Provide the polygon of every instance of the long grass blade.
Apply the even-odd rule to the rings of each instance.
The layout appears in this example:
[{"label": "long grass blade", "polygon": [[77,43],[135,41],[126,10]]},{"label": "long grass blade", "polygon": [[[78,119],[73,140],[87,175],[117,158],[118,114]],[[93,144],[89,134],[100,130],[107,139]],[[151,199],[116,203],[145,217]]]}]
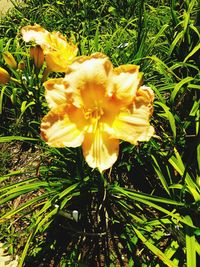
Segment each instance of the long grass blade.
[{"label": "long grass blade", "polygon": [[40,139],[26,137],[20,136],[0,136],[0,143],[15,141],[15,140],[22,141],[37,141]]},{"label": "long grass blade", "polygon": [[150,250],[164,263],[169,267],[177,267],[163,252],[150,242],[146,239],[142,233],[134,227],[133,228],[137,236],[149,250]]},{"label": "long grass blade", "polygon": [[[196,266],[196,240],[192,230],[187,227],[186,228],[186,247],[187,263],[187,267],[192,267]],[[193,224],[191,217],[187,215],[185,218],[187,219],[189,223]]]}]

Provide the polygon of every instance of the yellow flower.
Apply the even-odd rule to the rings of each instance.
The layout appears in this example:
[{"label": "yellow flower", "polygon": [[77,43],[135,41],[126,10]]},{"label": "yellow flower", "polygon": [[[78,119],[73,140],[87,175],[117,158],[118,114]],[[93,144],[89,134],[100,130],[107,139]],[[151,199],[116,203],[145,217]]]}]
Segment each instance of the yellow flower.
[{"label": "yellow flower", "polygon": [[7,51],[6,51],[2,53],[3,58],[6,64],[10,67],[14,69],[18,68],[17,67],[17,63],[15,59],[11,53]]},{"label": "yellow flower", "polygon": [[90,167],[97,168],[102,171],[111,167],[117,159],[119,148],[119,138],[136,145],[140,141],[148,141],[154,133],[154,129],[149,123],[150,116],[152,115],[152,104],[154,96],[153,91],[148,87],[140,86],[141,81],[139,71],[139,67],[134,65],[123,65],[117,68],[113,68],[112,64],[106,56],[100,53],[96,53],[89,56],[78,57],[70,66],[64,78],[57,78],[48,80],[44,84],[46,91],[46,99],[49,105],[50,109],[49,113],[43,118],[41,125],[41,136],[51,147],[77,147],[82,145],[83,153],[86,161]]},{"label": "yellow flower", "polygon": [[48,69],[52,71],[60,72],[64,72],[66,71],[68,66],[73,60],[76,56],[78,51],[76,45],[67,42],[66,38],[60,33],[58,32],[53,32],[51,33],[46,30],[39,25],[35,24],[34,26],[26,26],[21,29],[22,36],[25,42],[33,41],[34,42],[38,45],[40,45],[43,50]]},{"label": "yellow flower", "polygon": [[6,70],[1,67],[0,68],[0,84],[5,84],[9,82],[11,77],[10,76],[10,75]]}]

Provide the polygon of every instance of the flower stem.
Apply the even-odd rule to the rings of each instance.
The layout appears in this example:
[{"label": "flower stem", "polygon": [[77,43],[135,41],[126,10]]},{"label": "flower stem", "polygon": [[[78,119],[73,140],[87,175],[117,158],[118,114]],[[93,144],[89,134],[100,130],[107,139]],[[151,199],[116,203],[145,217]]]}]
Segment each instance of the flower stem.
[{"label": "flower stem", "polygon": [[12,77],[11,76],[11,81],[12,81],[17,84],[20,85],[21,85],[21,82],[18,80]]}]

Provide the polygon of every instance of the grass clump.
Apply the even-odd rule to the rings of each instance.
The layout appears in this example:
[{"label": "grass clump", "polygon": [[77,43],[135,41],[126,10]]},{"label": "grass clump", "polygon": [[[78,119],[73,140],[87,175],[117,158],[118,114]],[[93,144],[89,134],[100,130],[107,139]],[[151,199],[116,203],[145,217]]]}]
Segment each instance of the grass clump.
[{"label": "grass clump", "polygon": [[[200,165],[199,122],[199,95],[200,7],[198,1],[156,1],[89,1],[83,0],[71,1],[25,0],[23,5],[17,6],[1,20],[0,47],[0,64],[12,78],[9,83],[1,85],[0,105],[1,121],[0,133],[1,151],[0,204],[1,240],[7,244],[10,253],[21,255],[19,266],[43,266],[43,261],[49,266],[80,266],[158,266],[198,266],[200,253],[199,238]],[[22,41],[19,28],[36,23],[51,31],[59,31],[76,43],[79,49],[79,55],[89,55],[95,52],[102,52],[110,57],[115,66],[122,64],[137,64],[144,73],[144,82],[155,91],[154,112],[152,120],[157,135],[147,143],[142,143],[136,146],[121,141],[119,158],[110,170],[106,171],[103,176],[96,170],[92,170],[83,159],[80,148],[50,148],[40,139],[39,128],[42,117],[46,114],[48,109],[44,96],[45,62],[39,70],[30,56],[30,47]],[[12,54],[18,64],[16,69],[8,65],[3,57],[5,50]],[[12,161],[12,148],[15,143],[24,163]],[[62,73],[50,73],[49,78],[62,77]],[[14,228],[21,233],[22,238],[18,235],[13,236]]]}]

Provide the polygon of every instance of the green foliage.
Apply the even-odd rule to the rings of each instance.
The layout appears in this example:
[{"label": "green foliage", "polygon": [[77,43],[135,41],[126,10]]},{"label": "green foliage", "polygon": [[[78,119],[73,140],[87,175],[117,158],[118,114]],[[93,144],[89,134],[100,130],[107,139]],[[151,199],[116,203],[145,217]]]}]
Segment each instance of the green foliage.
[{"label": "green foliage", "polygon": [[2,45],[5,46],[2,52],[7,51],[12,47],[12,49],[17,49],[13,53],[16,58],[18,65],[17,69],[13,69],[12,66],[7,65],[1,54],[1,63],[8,71],[11,77],[9,84],[3,87],[1,91],[0,102],[1,123],[1,128],[4,128],[4,132],[6,127],[5,123],[8,124],[10,123],[14,126],[9,128],[10,132],[18,134],[20,131],[27,135],[37,135],[38,129],[38,122],[43,115],[46,108],[44,101],[43,92],[43,88],[42,84],[45,71],[45,65],[40,69],[34,66],[34,63],[30,56],[30,52],[28,50],[22,51],[19,45],[19,40],[16,38],[11,46],[11,40],[6,44],[2,38]]},{"label": "green foliage", "polygon": [[[19,266],[42,263],[43,258],[50,267],[50,262],[62,266],[138,266],[198,266],[200,253],[199,237],[200,221],[199,215],[200,191],[200,111],[199,88],[200,76],[199,72],[200,60],[200,3],[196,0],[147,1],[143,0],[109,1],[95,1],[79,0],[75,1],[25,0],[21,6],[17,6],[1,20],[0,47],[0,65],[8,71],[12,78],[9,84],[0,87],[0,113],[1,117],[0,148],[0,165],[2,172],[0,179],[0,239],[7,247],[10,254],[21,254]],[[39,133],[40,120],[47,111],[43,87],[45,64],[38,71],[29,55],[29,48],[22,42],[19,30],[21,26],[37,23],[50,30],[60,31],[75,40],[78,45],[80,55],[89,54],[99,51],[108,55],[116,67],[120,64],[139,64],[144,75],[144,82],[154,90],[156,97],[154,104],[154,116],[152,120],[156,130],[156,134],[149,143],[135,146],[122,142],[119,159],[112,168],[102,176],[96,171],[89,168],[83,160],[80,149],[61,149],[49,148],[40,140]],[[27,158],[24,164],[14,161],[12,149],[9,144],[20,142],[23,158]],[[3,51],[9,51],[18,63],[18,68],[14,69],[5,64],[2,55]],[[27,155],[31,147],[32,158],[29,162]],[[20,70],[19,63],[23,61],[26,67]]]}]

